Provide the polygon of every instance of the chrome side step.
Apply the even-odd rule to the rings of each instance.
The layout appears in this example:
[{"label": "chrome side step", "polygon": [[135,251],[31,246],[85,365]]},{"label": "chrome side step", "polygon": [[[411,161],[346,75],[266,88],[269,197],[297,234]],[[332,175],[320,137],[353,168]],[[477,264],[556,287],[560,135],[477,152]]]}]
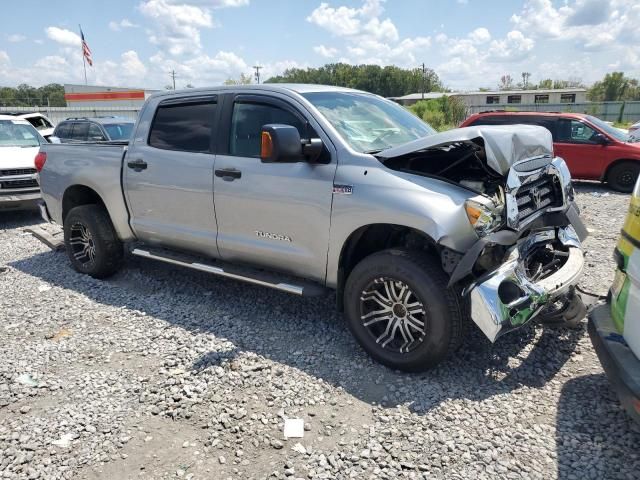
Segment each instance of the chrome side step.
[{"label": "chrome side step", "polygon": [[321,286],[312,283],[297,285],[281,281],[282,279],[276,275],[229,265],[224,267],[205,263],[200,259],[190,258],[189,256],[166,251],[166,250],[159,251],[147,250],[140,248],[135,248],[130,252],[134,255],[152,259],[224,277],[270,288],[301,296],[321,296],[325,294],[327,289]]}]

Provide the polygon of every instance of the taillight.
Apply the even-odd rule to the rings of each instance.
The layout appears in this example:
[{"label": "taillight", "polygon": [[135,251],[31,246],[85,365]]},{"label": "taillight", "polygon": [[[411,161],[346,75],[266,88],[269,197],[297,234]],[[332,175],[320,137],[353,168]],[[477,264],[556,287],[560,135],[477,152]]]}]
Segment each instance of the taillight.
[{"label": "taillight", "polygon": [[43,168],[47,158],[47,156],[45,152],[40,152],[35,156],[34,163],[35,167],[37,171],[37,172],[41,172]]}]

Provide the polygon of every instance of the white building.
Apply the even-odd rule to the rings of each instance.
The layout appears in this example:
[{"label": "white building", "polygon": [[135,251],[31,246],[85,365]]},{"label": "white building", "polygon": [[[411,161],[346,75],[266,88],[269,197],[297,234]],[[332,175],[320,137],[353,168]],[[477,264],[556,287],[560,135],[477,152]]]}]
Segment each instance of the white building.
[{"label": "white building", "polygon": [[[469,107],[487,107],[487,109],[494,109],[500,107],[523,105],[563,104],[586,103],[586,88],[568,88],[566,89],[509,90],[462,92],[436,92],[424,93],[424,99],[439,98],[443,96],[454,96],[459,98]],[[411,105],[423,99],[423,93],[414,93],[405,96],[390,98],[402,105]]]}]

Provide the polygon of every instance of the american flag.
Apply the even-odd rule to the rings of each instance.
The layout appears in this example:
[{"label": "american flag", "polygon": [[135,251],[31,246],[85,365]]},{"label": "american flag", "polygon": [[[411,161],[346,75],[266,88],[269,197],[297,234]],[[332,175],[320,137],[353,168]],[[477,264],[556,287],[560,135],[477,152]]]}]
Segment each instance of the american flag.
[{"label": "american flag", "polygon": [[88,45],[85,40],[85,39],[84,35],[80,27],[80,29],[82,45],[83,56],[86,60],[89,65],[92,66],[93,64],[91,55],[91,51]]}]

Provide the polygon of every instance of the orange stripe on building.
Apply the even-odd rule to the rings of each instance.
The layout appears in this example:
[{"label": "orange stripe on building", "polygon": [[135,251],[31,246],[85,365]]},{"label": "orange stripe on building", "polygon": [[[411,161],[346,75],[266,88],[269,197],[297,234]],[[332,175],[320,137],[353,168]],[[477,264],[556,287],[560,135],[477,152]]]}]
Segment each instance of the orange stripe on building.
[{"label": "orange stripe on building", "polygon": [[119,91],[99,92],[77,93],[65,93],[64,97],[67,102],[90,101],[100,101],[123,100],[145,100],[145,92],[142,90],[133,90],[131,91]]}]

